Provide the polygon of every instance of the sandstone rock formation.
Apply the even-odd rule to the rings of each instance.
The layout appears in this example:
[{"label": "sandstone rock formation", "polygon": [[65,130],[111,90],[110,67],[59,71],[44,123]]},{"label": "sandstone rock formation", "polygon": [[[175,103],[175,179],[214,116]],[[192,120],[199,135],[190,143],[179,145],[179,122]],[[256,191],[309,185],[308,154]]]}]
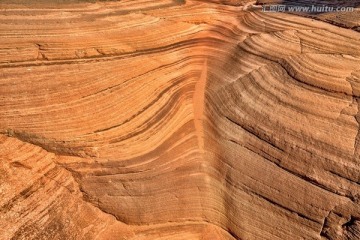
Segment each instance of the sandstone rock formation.
[{"label": "sandstone rock formation", "polygon": [[[229,0],[195,1],[147,0],[103,2],[64,1],[60,3],[23,1],[6,1],[0,5],[0,214],[0,240],[14,239],[172,239],[270,239],[360,239],[360,32],[323,21],[329,18],[318,14],[317,19],[285,13],[263,13],[249,1]],[[351,24],[359,24],[359,11],[355,10]]]}]

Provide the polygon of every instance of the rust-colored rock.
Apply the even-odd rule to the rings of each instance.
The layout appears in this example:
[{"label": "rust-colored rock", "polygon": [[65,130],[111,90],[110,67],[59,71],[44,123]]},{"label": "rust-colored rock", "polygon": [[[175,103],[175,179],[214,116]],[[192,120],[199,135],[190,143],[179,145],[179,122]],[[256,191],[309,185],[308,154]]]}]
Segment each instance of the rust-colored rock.
[{"label": "rust-colored rock", "polygon": [[[100,2],[71,0],[55,3],[19,0],[1,2],[0,7],[0,214],[0,240],[35,239],[145,239],[201,239],[205,240],[240,239],[292,240],[297,239],[360,239],[360,54],[359,9],[350,14],[343,13],[341,22],[334,13],[317,15],[263,12],[250,1],[197,1],[193,0],[127,1]],[[274,1],[257,1],[268,5]]]}]

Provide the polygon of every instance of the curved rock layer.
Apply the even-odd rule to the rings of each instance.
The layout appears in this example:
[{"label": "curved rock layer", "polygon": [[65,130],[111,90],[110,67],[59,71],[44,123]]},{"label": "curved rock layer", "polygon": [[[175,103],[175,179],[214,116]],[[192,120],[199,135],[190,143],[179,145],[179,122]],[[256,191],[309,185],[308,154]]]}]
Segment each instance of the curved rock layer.
[{"label": "curved rock layer", "polygon": [[1,4],[0,15],[0,228],[5,230],[0,235],[0,239],[268,239],[360,239],[360,133],[360,33],[324,22],[290,14],[261,12],[246,1],[141,1],[132,1],[62,4]]}]

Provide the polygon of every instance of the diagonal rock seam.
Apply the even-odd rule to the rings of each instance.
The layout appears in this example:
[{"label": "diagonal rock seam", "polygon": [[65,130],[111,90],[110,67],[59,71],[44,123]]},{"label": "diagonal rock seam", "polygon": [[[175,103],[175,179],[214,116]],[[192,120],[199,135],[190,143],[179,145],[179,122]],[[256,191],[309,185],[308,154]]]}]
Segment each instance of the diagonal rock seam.
[{"label": "diagonal rock seam", "polygon": [[[85,151],[85,155],[81,155],[72,153],[67,150],[67,148],[60,143],[58,143],[54,140],[50,140],[42,137],[27,133],[15,130],[7,130],[4,134],[10,137],[14,137],[22,141],[35,145],[44,149],[57,155],[70,156],[75,156],[85,158],[97,158],[90,153]],[[198,104],[194,102],[194,122],[199,145],[200,152],[204,152],[204,135],[203,123],[204,117],[204,105],[203,107],[204,102],[206,79],[207,63],[206,59],[204,62],[203,71],[201,72],[199,81],[195,87],[194,97],[199,96],[201,100]],[[105,213],[110,215],[114,217],[119,221],[120,221],[117,217],[110,212],[106,211],[99,206],[99,204],[96,204],[96,200],[90,200],[86,192],[84,192],[79,186],[79,189],[83,195],[83,200],[90,203],[95,207],[98,208]],[[282,61],[275,61],[271,59],[265,57],[261,55],[257,55],[249,51],[250,54],[260,57],[278,65],[282,67],[287,73],[290,76],[296,80],[305,84],[308,84],[298,79],[292,75],[282,63]],[[75,176],[77,175],[77,172],[55,161],[54,163],[71,173],[75,180],[80,187],[80,184]],[[312,180],[298,174],[294,174],[306,181]],[[284,168],[277,164],[275,165],[286,171],[290,171]],[[229,229],[225,229],[221,226],[216,224],[218,226],[229,232]],[[272,145],[277,148],[274,144],[270,143]],[[57,147],[50,146],[48,145],[54,145]],[[256,134],[252,133],[251,134],[256,136]],[[316,182],[315,185],[319,186]],[[339,91],[334,93],[340,93]],[[357,120],[359,119],[355,117]]]},{"label": "diagonal rock seam", "polygon": [[[95,159],[98,157],[91,151],[91,147],[79,147],[80,151],[73,151],[66,146],[66,142],[61,142],[54,139],[49,139],[22,131],[10,129],[2,132],[7,136],[16,138],[21,141],[37,146],[47,151],[55,154],[55,156],[76,156],[82,158]],[[204,113],[205,101],[206,84],[208,69],[208,60],[205,56],[203,67],[199,79],[195,85],[193,97],[193,101],[194,127],[199,149],[202,157],[202,161],[206,161],[204,153],[207,150],[204,141],[204,134],[208,133],[204,129],[204,121],[206,117]],[[275,64],[283,69],[288,76],[297,81],[319,90],[340,94],[344,94],[353,97],[357,103],[358,111],[354,117],[358,124],[358,128],[360,124],[360,107],[359,100],[354,95],[354,91],[352,95],[343,92],[329,91],[307,83],[296,77],[288,68],[286,61],[283,59],[276,61],[267,58],[263,55],[257,55],[252,52],[247,52],[253,55],[261,58],[270,61],[270,64]],[[102,209],[99,203],[99,199],[92,199],[81,187],[78,177],[79,173],[64,164],[58,163],[55,157],[53,160],[55,164],[69,172],[77,183],[80,191],[83,197],[82,200],[90,204],[101,211],[114,217],[119,221],[122,221],[110,212]],[[283,170],[323,189],[328,190],[320,186],[315,182],[307,177],[297,173],[278,164],[260,154],[249,147],[243,146],[247,149],[263,157],[267,160],[272,162],[278,167]],[[280,151],[284,151],[274,143],[265,139],[261,139],[254,131],[250,131],[233,119],[225,117],[230,121],[242,128],[265,143],[270,145]],[[240,238],[234,233],[230,227],[228,229],[220,224],[213,223],[212,221],[204,218],[203,221],[221,228],[231,235],[235,240]],[[284,207],[275,201],[255,192],[249,194],[259,195],[257,197],[262,198],[274,205],[280,207]],[[359,144],[360,131],[358,131],[354,144],[354,157]],[[49,59],[42,59],[34,65],[46,65]],[[302,39],[299,37],[301,52],[303,55],[303,46]],[[144,54],[135,52],[125,56],[132,56],[138,54]],[[195,220],[185,219],[189,222],[201,222]],[[109,55],[101,54],[100,58],[108,57]],[[197,97],[202,100],[198,102],[194,102]],[[179,44],[192,44],[185,41]],[[42,47],[39,43],[37,45],[40,51]],[[309,221],[314,220],[304,215]],[[157,52],[151,49],[147,52]],[[292,212],[302,217],[298,212]],[[54,61],[53,64],[59,64],[59,62]],[[238,144],[235,140],[228,140]],[[320,222],[315,220],[316,224],[321,224]],[[250,38],[256,34],[247,36]],[[168,45],[169,49],[174,46]],[[226,217],[228,218],[229,213],[226,213]],[[85,59],[91,61],[96,59]],[[322,227],[324,227],[326,216]],[[227,178],[224,180],[230,182]],[[64,60],[61,64],[67,61]],[[339,177],[344,177],[339,174]],[[236,81],[242,78],[235,80]]]},{"label": "diagonal rock seam", "polygon": [[[62,154],[52,150],[49,148],[41,144],[41,145],[34,143],[30,140],[25,140],[24,138],[18,137],[22,135],[16,134],[15,135],[15,131],[11,131],[13,134],[4,134],[8,137],[15,138],[22,142],[36,146],[46,151],[54,154],[52,161],[55,165],[61,168],[70,173],[74,181],[77,183],[78,189],[82,195],[82,198],[79,198],[79,200],[83,201],[98,209],[105,214],[110,216],[117,221],[128,225],[137,226],[143,226],[143,225],[130,224],[122,221],[114,214],[102,208],[99,204],[97,199],[91,199],[87,192],[86,192],[81,188],[81,184],[78,179],[78,172],[72,169],[67,166],[56,161],[56,158],[60,156],[71,156],[69,155],[62,155]],[[240,239],[236,235],[227,229],[208,220],[204,219],[200,221],[198,220],[186,219],[181,222],[205,223],[219,227],[229,234],[235,239]],[[66,186],[54,179],[44,175],[41,176],[47,178],[56,183],[56,185],[65,189],[71,194],[77,198],[73,191]],[[181,223],[178,221],[168,221],[165,223]],[[144,226],[159,225],[160,224],[151,224],[149,223]],[[11,209],[7,209],[7,211],[14,211]],[[159,223],[162,224],[164,223]]]}]

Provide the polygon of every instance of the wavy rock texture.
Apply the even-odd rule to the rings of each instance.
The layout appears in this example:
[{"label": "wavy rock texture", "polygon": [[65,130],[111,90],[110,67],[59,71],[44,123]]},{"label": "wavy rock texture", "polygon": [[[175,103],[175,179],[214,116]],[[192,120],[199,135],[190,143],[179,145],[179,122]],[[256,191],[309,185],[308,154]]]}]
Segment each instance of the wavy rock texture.
[{"label": "wavy rock texture", "polygon": [[20,2],[0,5],[0,217],[1,239],[270,239],[360,239],[360,112],[360,33],[314,19],[282,13],[263,13],[246,1],[154,1],[134,1],[58,4]]}]

